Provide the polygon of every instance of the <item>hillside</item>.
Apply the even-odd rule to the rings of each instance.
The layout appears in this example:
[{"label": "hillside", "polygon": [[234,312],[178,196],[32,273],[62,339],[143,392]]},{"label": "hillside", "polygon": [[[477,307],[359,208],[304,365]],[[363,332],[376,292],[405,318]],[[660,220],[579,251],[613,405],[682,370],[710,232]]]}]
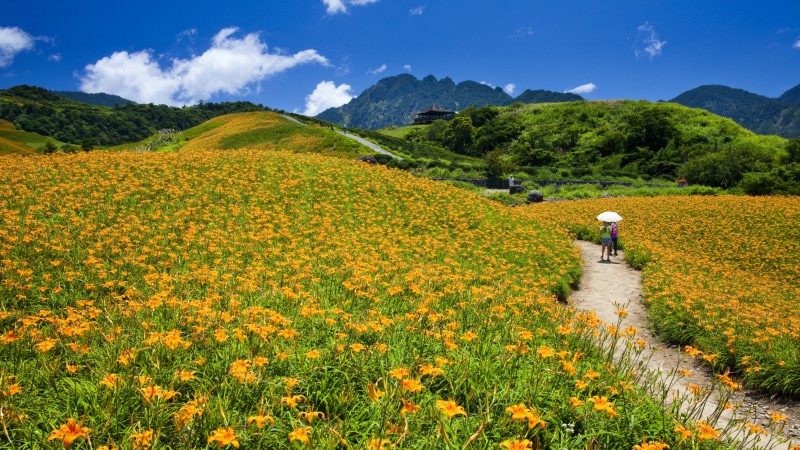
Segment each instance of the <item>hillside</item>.
[{"label": "hillside", "polygon": [[578,102],[520,105],[497,108],[468,108],[452,121],[409,131],[405,139],[434,143],[459,154],[506,160],[506,173],[519,166],[529,172],[538,168],[573,168],[586,174],[599,171],[610,176],[642,176],[675,179],[682,176],[694,183],[730,188],[740,181],[744,172],[770,170],[785,153],[786,140],[776,136],[757,135],[732,121],[699,109],[671,103],[639,101],[583,101]]},{"label": "hillside", "polygon": [[793,105],[800,104],[800,85],[799,85],[783,93],[778,99],[780,101],[784,103]]},{"label": "hillside", "polygon": [[431,75],[419,80],[410,73],[384,78],[345,105],[337,108],[330,108],[316,117],[330,122],[342,124],[355,128],[370,129],[378,129],[393,125],[406,125],[412,121],[415,113],[433,105],[457,111],[472,106],[506,106],[518,101],[526,103],[541,102],[571,101],[583,99],[575,94],[565,94],[547,91],[526,91],[517,98],[513,98],[498,87],[493,88],[487,85],[473,81],[464,81],[457,84],[450,78],[437,79]]},{"label": "hillside", "polygon": [[78,102],[90,105],[112,107],[129,104],[136,103],[116,95],[101,93],[88,93],[73,91],[51,91],[57,96]]},{"label": "hillside", "polygon": [[13,124],[7,121],[0,119],[0,155],[17,154],[27,155],[34,153],[43,147],[49,139],[55,147],[61,147],[63,144],[36,133],[30,133],[16,129]]},{"label": "hillside", "polygon": [[92,145],[108,146],[143,140],[161,129],[181,129],[196,126],[214,117],[237,112],[267,110],[268,108],[247,102],[206,103],[183,108],[171,107],[165,105],[137,104],[132,103],[113,108],[85,104],[57,96],[53,93],[42,88],[22,85],[0,91],[0,119],[6,120],[14,124],[17,129],[49,136],[60,141],[76,144],[88,139]]},{"label": "hillside", "polygon": [[702,108],[721,116],[730,118],[750,130],[760,134],[776,134],[787,138],[800,137],[800,85],[786,92],[781,96],[775,99],[748,92],[744,90],[718,85],[705,85],[683,93],[671,100],[672,102],[695,108]]},{"label": "hillside", "polygon": [[277,151],[287,150],[295,152],[319,153],[340,158],[351,159],[357,156],[374,154],[372,150],[361,145],[355,141],[332,131],[328,127],[314,126],[304,126],[288,120],[275,112],[256,111],[252,112],[229,114],[217,117],[182,132],[160,134],[142,141],[115,146],[110,150],[123,150],[159,152],[179,150],[184,151],[218,151],[247,149]]}]

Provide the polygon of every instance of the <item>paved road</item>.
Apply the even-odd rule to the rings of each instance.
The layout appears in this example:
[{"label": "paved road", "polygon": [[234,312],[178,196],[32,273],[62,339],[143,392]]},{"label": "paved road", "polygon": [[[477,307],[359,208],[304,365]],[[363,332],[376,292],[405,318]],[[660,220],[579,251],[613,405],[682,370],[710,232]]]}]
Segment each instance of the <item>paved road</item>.
[{"label": "paved road", "polygon": [[[363,145],[368,147],[378,153],[388,155],[394,158],[400,160],[405,159],[392,153],[373,143],[362,138],[351,134],[347,134],[339,130],[338,133],[347,137],[351,139],[355,140]],[[292,122],[305,126],[308,124],[303,123],[292,117],[287,115],[281,115],[286,119]]]},{"label": "paved road", "polygon": [[375,144],[360,137],[350,134],[346,134],[342,131],[338,131],[338,133],[355,140],[360,143],[370,148],[376,152],[387,155],[399,160],[404,159],[390,152]]},{"label": "paved road", "polygon": [[300,125],[306,126],[308,125],[304,123],[299,121],[291,116],[281,114],[283,115],[281,116],[290,121]]}]

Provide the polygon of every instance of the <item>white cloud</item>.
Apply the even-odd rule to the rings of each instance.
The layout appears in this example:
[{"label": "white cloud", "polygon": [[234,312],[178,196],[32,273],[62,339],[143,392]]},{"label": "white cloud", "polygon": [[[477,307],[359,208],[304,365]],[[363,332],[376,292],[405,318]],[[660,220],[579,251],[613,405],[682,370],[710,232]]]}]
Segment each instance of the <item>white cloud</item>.
[{"label": "white cloud", "polygon": [[170,68],[162,68],[150,50],[129,53],[125,51],[116,52],[85,67],[85,74],[81,78],[81,90],[85,92],[103,92],[117,95],[142,103],[155,103],[173,105],[191,104],[208,99],[217,93],[239,94],[248,92],[251,85],[267,77],[306,63],[329,64],[328,60],[314,49],[306,50],[290,55],[269,52],[266,44],[261,41],[258,33],[251,33],[240,39],[231,36],[239,30],[235,28],[224,28],[214,37],[210,48],[200,55],[194,56],[190,59],[172,59]]},{"label": "white cloud", "polygon": [[179,42],[184,39],[188,39],[190,40],[194,39],[197,35],[199,31],[195,28],[191,28],[191,29],[184,30],[177,34],[177,41]]},{"label": "white cloud", "polygon": [[647,22],[637,28],[638,34],[636,46],[635,50],[635,54],[638,58],[645,54],[647,54],[651,60],[662,53],[663,48],[667,43],[666,39],[661,41],[655,29]]},{"label": "white cloud", "polygon": [[52,62],[59,62],[62,60],[63,56],[59,53],[52,53],[54,54],[50,54],[47,59]]},{"label": "white cloud", "polygon": [[36,38],[30,35],[18,27],[0,27],[0,67],[5,67],[11,65],[15,56],[21,52],[33,49]]},{"label": "white cloud", "polygon": [[407,64],[403,66],[403,69],[409,72],[413,71],[412,70],[412,66],[408,64]]},{"label": "white cloud", "polygon": [[800,49],[800,39],[797,39],[794,43],[792,47],[796,49]]},{"label": "white cloud", "polygon": [[354,6],[362,6],[370,4],[376,3],[380,0],[322,0],[326,7],[327,14],[348,13],[347,5]]},{"label": "white cloud", "polygon": [[425,6],[420,6],[413,8],[410,10],[409,11],[410,14],[415,15],[422,15],[427,7],[427,5]]},{"label": "white cloud", "polygon": [[508,95],[512,95],[514,92],[516,88],[516,85],[513,83],[508,83],[510,84],[506,84],[503,88],[503,91],[507,93]]},{"label": "white cloud", "polygon": [[344,83],[338,86],[332,81],[321,81],[316,87],[314,91],[305,98],[306,102],[305,111],[302,113],[307,116],[315,116],[329,108],[341,106],[349,102],[353,97],[350,92],[352,88],[350,85]]},{"label": "white cloud", "polygon": [[533,35],[534,33],[533,29],[529,27],[518,27],[514,32],[511,37],[513,38],[511,39],[519,39],[527,37]]},{"label": "white cloud", "polygon": [[326,5],[328,14],[346,13],[347,11],[346,7],[343,0],[323,0],[323,3]]},{"label": "white cloud", "polygon": [[587,83],[571,89],[565,91],[566,93],[581,94],[585,94],[593,92],[596,88],[596,85],[593,83]]},{"label": "white cloud", "polygon": [[368,72],[369,74],[374,75],[379,74],[385,72],[388,68],[389,67],[385,64],[383,64],[379,67],[374,69],[370,69]]},{"label": "white cloud", "polygon": [[494,88],[495,86],[490,83],[486,81],[480,81],[480,84],[488,86]]}]

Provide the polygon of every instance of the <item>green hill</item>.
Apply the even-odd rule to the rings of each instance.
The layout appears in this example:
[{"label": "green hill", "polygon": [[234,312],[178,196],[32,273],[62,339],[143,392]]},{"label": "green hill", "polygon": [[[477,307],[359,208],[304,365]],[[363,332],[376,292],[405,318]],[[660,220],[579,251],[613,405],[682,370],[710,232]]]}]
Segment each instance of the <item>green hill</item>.
[{"label": "green hill", "polygon": [[415,113],[433,105],[457,111],[472,106],[506,106],[518,101],[527,103],[538,102],[575,101],[583,98],[574,94],[565,94],[547,91],[526,91],[519,97],[513,98],[498,87],[493,87],[473,81],[465,81],[457,84],[450,78],[437,79],[431,75],[419,80],[412,75],[404,74],[384,78],[345,105],[337,108],[330,108],[316,117],[330,122],[344,124],[349,127],[367,129],[378,129],[393,125],[398,126],[406,125],[412,122]]},{"label": "green hill", "polygon": [[602,173],[609,176],[654,177],[672,179],[684,177],[695,183],[729,188],[739,183],[746,172],[767,172],[782,163],[787,147],[786,140],[777,136],[763,136],[755,134],[730,120],[705,111],[672,103],[639,101],[582,101],[578,102],[520,105],[497,108],[468,108],[452,121],[413,129],[406,134],[406,139],[436,144],[460,154],[492,159],[501,158],[510,164],[506,172],[516,167],[529,172],[542,168],[574,168],[573,173]]},{"label": "green hill", "polygon": [[39,134],[22,131],[15,128],[13,124],[7,121],[0,119],[0,155],[19,154],[25,155],[35,153],[44,147],[49,140],[54,148],[61,148],[65,144],[53,140]]},{"label": "green hill", "polygon": [[77,144],[87,140],[93,145],[108,146],[140,141],[163,129],[173,129],[180,130],[198,125],[214,117],[230,113],[269,110],[263,106],[245,102],[205,103],[183,108],[160,105],[131,103],[113,108],[86,104],[60,97],[43,88],[21,85],[0,91],[0,118],[12,122],[17,129],[49,136],[60,141]]},{"label": "green hill", "polygon": [[596,165],[603,168],[668,177],[678,176],[683,165],[692,159],[707,154],[742,145],[772,157],[783,147],[785,140],[775,137],[758,136],[733,122],[700,109],[694,109],[671,103],[654,103],[643,101],[596,101],[564,104],[531,105],[507,110],[485,126],[490,128],[477,134],[476,143],[495,137],[497,128],[513,127],[518,131],[507,136],[504,142],[492,141],[496,144],[506,145],[522,164],[533,165],[546,164],[565,165],[575,167]]},{"label": "green hill", "polygon": [[721,116],[730,118],[750,130],[760,134],[777,134],[787,138],[800,137],[800,85],[786,92],[777,99],[770,98],[739,89],[718,85],[706,85],[685,92],[670,101],[694,108],[702,108]]},{"label": "green hill", "polygon": [[113,107],[121,105],[136,103],[132,101],[119,96],[103,93],[88,93],[72,91],[51,91],[57,96],[78,102],[90,105]]}]

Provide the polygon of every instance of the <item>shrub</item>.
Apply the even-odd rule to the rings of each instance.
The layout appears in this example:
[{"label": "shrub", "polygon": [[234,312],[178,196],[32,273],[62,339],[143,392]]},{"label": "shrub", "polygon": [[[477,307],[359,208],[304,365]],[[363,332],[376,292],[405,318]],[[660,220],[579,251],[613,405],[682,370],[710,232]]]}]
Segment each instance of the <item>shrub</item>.
[{"label": "shrub", "polygon": [[739,185],[747,195],[767,195],[774,192],[779,181],[771,173],[765,172],[751,172],[745,174]]},{"label": "shrub", "polygon": [[392,156],[384,154],[377,154],[375,155],[374,156],[376,160],[377,160],[379,164],[386,165],[390,163],[391,161],[395,159]]}]

